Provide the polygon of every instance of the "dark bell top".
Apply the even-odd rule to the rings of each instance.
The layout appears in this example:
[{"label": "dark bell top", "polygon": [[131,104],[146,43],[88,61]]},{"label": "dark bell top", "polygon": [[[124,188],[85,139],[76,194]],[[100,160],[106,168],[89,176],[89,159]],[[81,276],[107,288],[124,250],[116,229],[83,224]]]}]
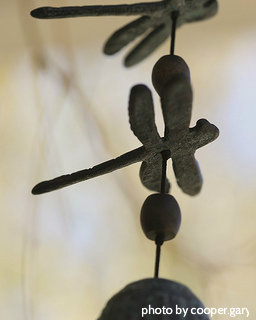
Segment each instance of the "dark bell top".
[{"label": "dark bell top", "polygon": [[[132,283],[128,285],[110,299],[98,320],[139,320],[143,319],[147,320],[151,319],[156,320],[209,320],[209,317],[205,314],[192,315],[194,308],[200,308],[205,309],[202,303],[192,292],[192,291],[185,286],[179,283],[165,279],[160,279],[152,278],[150,279],[145,279]],[[169,314],[172,308],[175,312],[176,305],[180,308],[189,308],[185,318],[183,313],[179,314],[172,313],[171,315],[161,313],[157,315],[152,315],[146,314],[146,308],[144,311],[144,316],[142,319],[142,307],[147,308],[149,305],[153,308],[161,308],[163,307],[168,308]]]}]

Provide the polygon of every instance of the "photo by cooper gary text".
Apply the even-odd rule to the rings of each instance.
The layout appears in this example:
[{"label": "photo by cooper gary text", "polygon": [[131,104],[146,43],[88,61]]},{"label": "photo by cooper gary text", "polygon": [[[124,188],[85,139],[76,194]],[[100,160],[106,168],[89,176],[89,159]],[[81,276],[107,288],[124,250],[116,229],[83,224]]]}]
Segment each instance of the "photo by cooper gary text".
[{"label": "photo by cooper gary text", "polygon": [[141,315],[143,319],[146,315],[182,315],[184,319],[185,317],[191,315],[207,315],[212,318],[216,315],[225,315],[229,317],[229,318],[233,318],[238,317],[239,320],[242,320],[241,316],[248,318],[250,315],[249,309],[245,307],[220,307],[222,308],[209,307],[201,308],[203,307],[195,308],[197,307],[188,308],[184,308],[180,307],[177,305],[175,305],[175,308],[167,307],[164,306],[160,307],[153,307],[150,305],[146,306],[148,307],[142,307],[141,311]]}]

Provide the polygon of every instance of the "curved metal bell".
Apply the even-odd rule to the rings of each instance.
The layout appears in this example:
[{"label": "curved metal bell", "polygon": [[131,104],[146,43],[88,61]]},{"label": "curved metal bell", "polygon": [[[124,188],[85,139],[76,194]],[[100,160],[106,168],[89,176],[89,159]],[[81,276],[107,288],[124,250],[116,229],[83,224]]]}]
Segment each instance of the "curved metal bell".
[{"label": "curved metal bell", "polygon": [[[194,310],[204,309],[202,302],[185,286],[179,283],[165,279],[153,278],[145,279],[129,284],[123,289],[110,299],[98,320],[138,320],[143,319],[147,320],[151,319],[164,320],[168,319],[169,320],[209,320],[208,315],[204,314],[196,315],[192,314]],[[178,314],[176,307],[188,310],[186,315],[184,318],[184,312]],[[157,314],[152,314],[154,309]]]}]

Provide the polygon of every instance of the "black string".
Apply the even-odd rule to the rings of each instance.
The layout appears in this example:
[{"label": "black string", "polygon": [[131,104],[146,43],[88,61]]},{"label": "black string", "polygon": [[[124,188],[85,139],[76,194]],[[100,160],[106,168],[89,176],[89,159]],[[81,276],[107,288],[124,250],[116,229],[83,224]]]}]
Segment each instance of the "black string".
[{"label": "black string", "polygon": [[166,193],[166,175],[167,165],[167,161],[170,157],[170,150],[166,150],[161,153],[162,155],[162,168],[161,185],[161,193],[164,194]]},{"label": "black string", "polygon": [[160,236],[159,235],[156,239],[155,244],[156,242],[156,251],[155,266],[154,277],[157,278],[158,278],[159,271],[160,259],[161,251],[161,247],[163,243],[162,237]]},{"label": "black string", "polygon": [[[171,151],[167,150],[162,152],[162,166],[161,187],[161,194],[165,194],[166,193],[165,189],[166,185],[166,177],[167,161],[170,157],[170,152]],[[158,278],[159,272],[160,261],[161,251],[161,247],[164,241],[163,240],[161,235],[158,235],[155,240],[156,246],[155,266],[154,275],[155,278]],[[171,17],[172,21],[171,40],[171,46],[170,51],[171,55],[174,55],[175,44],[176,28],[176,24],[179,13],[178,11],[173,11]]]},{"label": "black string", "polygon": [[171,15],[172,23],[171,37],[171,41],[170,54],[173,55],[174,55],[175,45],[176,31],[176,27],[177,19],[179,15],[179,12],[177,11],[173,11]]},{"label": "black string", "polygon": [[166,179],[166,175],[167,163],[167,159],[164,154],[163,152],[162,154],[162,170],[161,185],[161,193],[163,194],[165,193]]},{"label": "black string", "polygon": [[[166,150],[161,153],[162,155],[162,167],[161,186],[161,194],[165,194],[166,192],[165,188],[166,186],[166,177],[167,161],[170,157],[170,150]],[[159,269],[160,261],[161,247],[164,241],[163,240],[161,235],[158,235],[156,238],[155,242],[156,244],[156,249],[155,266],[155,270],[154,277],[157,278],[158,278]]]},{"label": "black string", "polygon": [[[166,150],[161,153],[162,155],[162,168],[161,187],[161,194],[165,194],[166,193],[165,189],[166,183],[166,177],[167,161],[170,157],[170,150]],[[156,251],[155,264],[155,268],[154,277],[158,279],[160,261],[161,249],[161,247],[164,241],[163,240],[161,235],[159,234],[156,238],[155,242],[156,244]]]}]

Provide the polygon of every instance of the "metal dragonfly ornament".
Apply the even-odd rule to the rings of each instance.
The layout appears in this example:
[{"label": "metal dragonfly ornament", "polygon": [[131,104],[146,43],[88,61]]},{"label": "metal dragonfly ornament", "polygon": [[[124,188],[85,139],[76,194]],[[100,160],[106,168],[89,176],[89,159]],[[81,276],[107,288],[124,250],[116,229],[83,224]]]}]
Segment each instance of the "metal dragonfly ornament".
[{"label": "metal dragonfly ornament", "polygon": [[[153,191],[159,192],[161,189],[161,175],[163,163],[163,158],[166,160],[171,157],[173,163],[173,167],[177,182],[181,189],[186,193],[190,195],[196,195],[200,190],[202,186],[202,179],[199,168],[194,156],[196,150],[201,147],[211,142],[217,138],[219,133],[218,128],[204,119],[198,120],[195,127],[189,128],[191,118],[192,104],[192,90],[190,82],[190,75],[188,66],[181,57],[174,55],[168,55],[161,58],[156,64],[153,69],[152,76],[152,82],[161,99],[161,104],[165,127],[164,137],[160,137],[155,124],[154,115],[154,108],[151,91],[144,85],[137,85],[133,87],[130,93],[129,106],[129,119],[132,131],[143,145],[114,159],[107,161],[88,169],[81,170],[71,174],[63,175],[54,179],[42,182],[36,185],[31,192],[34,194],[40,194],[55,190],[117,170],[137,162],[142,162],[140,170],[140,179],[144,186]],[[170,188],[170,184],[166,178],[164,188],[167,193]]]},{"label": "metal dragonfly ornament", "polygon": [[163,0],[156,2],[147,2],[141,3],[114,5],[71,6],[55,8],[56,7],[41,7],[31,11],[31,15],[36,18],[43,19],[47,19],[96,16],[140,16],[139,18],[129,23],[113,33],[104,46],[104,53],[108,55],[112,55],[120,51],[121,49],[140,36],[146,34],[144,38],[126,55],[124,62],[125,66],[130,67],[140,62],[153,52],[156,48],[166,40],[170,34],[171,14],[174,12],[179,12],[177,23],[177,27],[189,22],[199,21],[214,16],[217,12],[217,0]]}]

